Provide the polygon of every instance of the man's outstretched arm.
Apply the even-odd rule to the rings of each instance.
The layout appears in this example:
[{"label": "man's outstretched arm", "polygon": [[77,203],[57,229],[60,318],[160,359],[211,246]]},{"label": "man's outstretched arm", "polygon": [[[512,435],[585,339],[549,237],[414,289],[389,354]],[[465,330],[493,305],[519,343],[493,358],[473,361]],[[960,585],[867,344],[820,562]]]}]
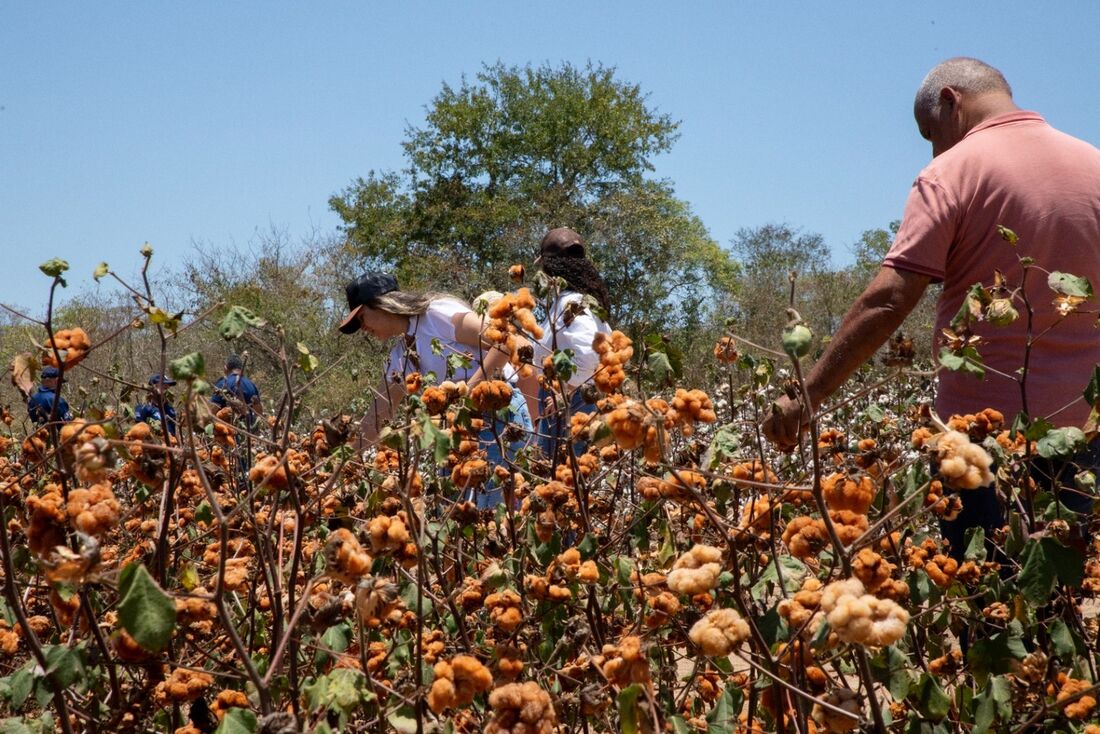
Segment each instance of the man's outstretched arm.
[{"label": "man's outstretched arm", "polygon": [[[883,266],[846,314],[839,329],[805,379],[806,388],[814,410],[837,389],[896,331],[919,301],[931,280],[930,276]],[[793,400],[783,397],[777,403],[776,408],[765,416],[762,427],[767,438],[782,448],[790,448],[796,444],[811,410],[804,410],[800,400]]]}]

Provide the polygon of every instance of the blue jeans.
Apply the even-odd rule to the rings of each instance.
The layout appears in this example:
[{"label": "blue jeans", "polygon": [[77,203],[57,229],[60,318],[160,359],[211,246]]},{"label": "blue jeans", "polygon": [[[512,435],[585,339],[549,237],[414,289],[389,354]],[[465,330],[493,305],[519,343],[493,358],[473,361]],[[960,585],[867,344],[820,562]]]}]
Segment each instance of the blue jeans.
[{"label": "blue jeans", "polygon": [[[533,428],[532,421],[525,397],[519,389],[513,387],[512,397],[509,409],[508,420],[495,419],[493,427],[488,425],[479,433],[479,445],[486,453],[486,459],[491,471],[496,466],[505,464],[505,460],[512,460],[517,452],[526,446]],[[466,499],[472,499],[480,510],[492,509],[499,505],[503,498],[503,488],[499,486],[494,477],[490,476],[483,489],[472,490],[472,496],[467,495]],[[517,424],[524,430],[524,437],[504,446],[503,454],[495,436],[503,434],[509,422]]]},{"label": "blue jeans", "polygon": [[[561,445],[569,442],[571,426],[568,416],[580,413],[588,414],[596,411],[596,405],[585,402],[579,389],[572,393],[569,405],[568,413],[556,412],[541,418],[539,426],[539,444],[545,457],[555,464],[558,451]],[[574,453],[579,455],[587,450],[587,443],[583,441],[573,442]],[[544,406],[550,393],[540,388],[539,397],[539,406]]]}]

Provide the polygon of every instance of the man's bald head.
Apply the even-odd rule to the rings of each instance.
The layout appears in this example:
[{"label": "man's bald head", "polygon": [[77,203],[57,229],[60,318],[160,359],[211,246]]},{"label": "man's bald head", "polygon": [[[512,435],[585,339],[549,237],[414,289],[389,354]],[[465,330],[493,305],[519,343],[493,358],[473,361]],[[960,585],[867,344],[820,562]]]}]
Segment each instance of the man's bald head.
[{"label": "man's bald head", "polygon": [[941,91],[948,86],[959,92],[976,96],[991,93],[1005,94],[1010,100],[1012,95],[1011,87],[999,70],[977,59],[966,57],[956,57],[945,61],[933,68],[927,75],[917,91],[914,104],[914,111],[918,120],[934,118],[941,103]]}]

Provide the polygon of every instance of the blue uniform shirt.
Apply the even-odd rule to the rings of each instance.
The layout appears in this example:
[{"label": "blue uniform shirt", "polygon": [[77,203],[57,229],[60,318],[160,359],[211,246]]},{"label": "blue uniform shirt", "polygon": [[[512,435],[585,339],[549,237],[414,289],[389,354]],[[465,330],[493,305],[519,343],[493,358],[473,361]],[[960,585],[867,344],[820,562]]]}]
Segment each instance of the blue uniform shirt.
[{"label": "blue uniform shirt", "polygon": [[135,411],[135,420],[139,422],[147,422],[154,420],[160,422],[162,427],[170,434],[175,435],[175,425],[176,413],[173,406],[169,405],[165,405],[166,421],[162,416],[159,407],[153,403],[146,402],[138,405]]},{"label": "blue uniform shirt", "polygon": [[210,400],[221,409],[229,405],[229,397],[240,401],[247,409],[246,416],[250,424],[255,416],[251,408],[253,399],[259,397],[259,391],[256,385],[249,379],[238,373],[234,373],[219,379],[214,386],[214,394]]},{"label": "blue uniform shirt", "polygon": [[31,395],[27,404],[29,416],[36,424],[41,425],[48,422],[52,413],[55,397],[58,401],[56,419],[68,421],[72,419],[70,408],[66,400],[62,397],[58,398],[53,391],[43,386],[39,386],[36,392]]}]

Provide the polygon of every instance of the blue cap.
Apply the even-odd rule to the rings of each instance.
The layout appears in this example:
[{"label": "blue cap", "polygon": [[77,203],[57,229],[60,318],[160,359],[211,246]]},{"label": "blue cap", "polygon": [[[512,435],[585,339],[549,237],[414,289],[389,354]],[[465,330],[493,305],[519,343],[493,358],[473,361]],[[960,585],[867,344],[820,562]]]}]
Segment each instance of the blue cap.
[{"label": "blue cap", "polygon": [[166,386],[171,386],[177,384],[176,381],[166,376],[159,374],[154,374],[149,377],[148,382],[149,385],[153,385],[162,384]]},{"label": "blue cap", "polygon": [[46,379],[56,378],[60,376],[60,372],[57,367],[51,366],[45,366],[41,372],[41,378]]}]

